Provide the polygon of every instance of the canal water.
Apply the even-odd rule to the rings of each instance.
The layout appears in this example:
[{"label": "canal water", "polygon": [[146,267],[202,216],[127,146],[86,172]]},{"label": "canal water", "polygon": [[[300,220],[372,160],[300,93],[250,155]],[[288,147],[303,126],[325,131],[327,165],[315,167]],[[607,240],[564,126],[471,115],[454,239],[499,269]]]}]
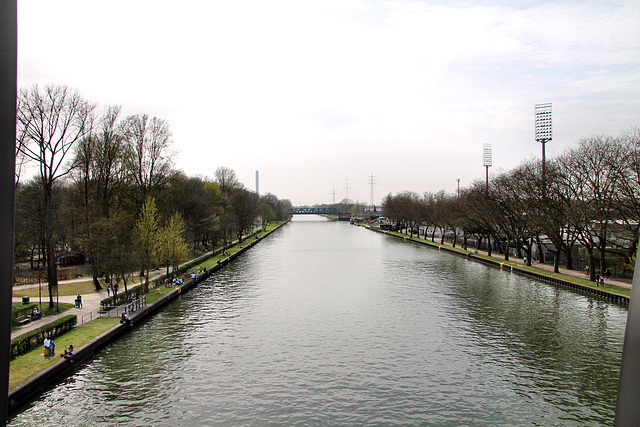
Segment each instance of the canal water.
[{"label": "canal water", "polygon": [[116,425],[120,426],[231,425],[423,425],[449,426],[472,425],[609,425],[613,422],[619,369],[627,310],[615,305],[422,246],[317,216],[299,216],[220,272],[76,370],[75,374],[48,390],[10,419],[8,425]]}]

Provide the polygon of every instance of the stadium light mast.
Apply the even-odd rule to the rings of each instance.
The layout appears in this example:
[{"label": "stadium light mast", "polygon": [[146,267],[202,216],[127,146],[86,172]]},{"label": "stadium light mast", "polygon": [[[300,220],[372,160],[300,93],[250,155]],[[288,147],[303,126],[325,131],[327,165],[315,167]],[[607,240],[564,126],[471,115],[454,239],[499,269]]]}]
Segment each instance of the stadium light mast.
[{"label": "stadium light mast", "polygon": [[544,104],[535,104],[535,141],[542,143],[542,187],[544,192],[545,186],[545,165],[546,161],[545,156],[545,149],[546,143],[552,140],[552,103],[548,103]]},{"label": "stadium light mast", "polygon": [[483,165],[486,169],[486,192],[488,193],[489,183],[488,176],[489,178],[488,171],[490,166],[491,168],[492,164],[492,145],[487,143],[486,143],[484,144],[483,145]]}]

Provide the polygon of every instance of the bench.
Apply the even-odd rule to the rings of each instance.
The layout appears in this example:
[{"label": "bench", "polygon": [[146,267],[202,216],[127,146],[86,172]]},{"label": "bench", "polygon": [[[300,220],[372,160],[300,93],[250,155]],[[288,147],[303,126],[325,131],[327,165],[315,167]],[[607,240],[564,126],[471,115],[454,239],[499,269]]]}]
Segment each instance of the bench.
[{"label": "bench", "polygon": [[16,323],[20,326],[22,326],[30,322],[31,321],[30,317],[25,316],[21,316],[16,318]]}]

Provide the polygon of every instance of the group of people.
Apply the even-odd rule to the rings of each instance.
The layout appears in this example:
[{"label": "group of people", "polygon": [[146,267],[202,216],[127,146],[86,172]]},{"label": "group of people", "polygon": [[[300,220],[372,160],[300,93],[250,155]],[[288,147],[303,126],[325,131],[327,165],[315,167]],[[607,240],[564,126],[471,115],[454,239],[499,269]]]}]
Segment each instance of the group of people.
[{"label": "group of people", "polygon": [[31,315],[32,319],[36,319],[35,318],[39,319],[45,316],[44,315],[41,311],[39,311],[37,307],[33,307],[33,309]]},{"label": "group of people", "polygon": [[116,283],[113,288],[112,290],[112,288],[110,284],[107,284],[106,288],[108,296],[110,296],[112,291],[113,290],[114,297],[117,295],[118,291],[118,286]]},{"label": "group of people", "polygon": [[184,283],[184,279],[180,277],[181,278],[174,278],[171,280],[168,278],[166,278],[164,282],[167,287],[175,286],[179,286],[183,284]]},{"label": "group of people", "polygon": [[[611,274],[609,269],[606,269],[603,274],[598,274],[595,276],[596,282],[596,286],[603,285],[604,285],[605,281],[605,278],[608,279],[610,278]],[[588,264],[585,268],[585,274],[589,274],[590,270]]]}]

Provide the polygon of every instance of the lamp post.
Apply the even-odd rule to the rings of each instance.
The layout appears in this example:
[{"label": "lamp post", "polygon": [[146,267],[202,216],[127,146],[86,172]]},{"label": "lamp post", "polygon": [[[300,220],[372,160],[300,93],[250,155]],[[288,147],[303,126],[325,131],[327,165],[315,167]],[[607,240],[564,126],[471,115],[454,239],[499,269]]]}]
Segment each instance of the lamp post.
[{"label": "lamp post", "polygon": [[547,103],[545,104],[539,104],[535,105],[535,141],[542,143],[542,184],[543,194],[544,194],[546,185],[545,184],[545,146],[547,142],[552,140],[552,103]]},{"label": "lamp post", "polygon": [[459,201],[460,193],[460,178],[457,178],[457,197]]}]

